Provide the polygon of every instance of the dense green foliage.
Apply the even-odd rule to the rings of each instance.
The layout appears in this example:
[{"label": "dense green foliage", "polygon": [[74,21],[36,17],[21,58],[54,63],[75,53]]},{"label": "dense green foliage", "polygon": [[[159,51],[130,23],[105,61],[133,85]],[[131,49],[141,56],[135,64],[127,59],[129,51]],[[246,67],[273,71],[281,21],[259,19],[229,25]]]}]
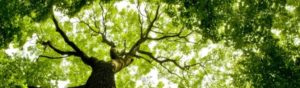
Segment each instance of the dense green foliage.
[{"label": "dense green foliage", "polygon": [[[151,26],[151,22],[158,14],[158,19],[153,21],[153,30],[149,31],[149,39],[140,45],[140,49],[151,53],[156,58],[152,58],[151,55],[140,52],[131,65],[125,69],[116,74],[116,83],[118,88],[147,87],[167,87],[173,85],[180,88],[190,87],[194,88],[205,87],[235,87],[239,88],[250,87],[272,87],[295,88],[300,86],[300,2],[296,0],[161,0],[155,0],[141,1],[134,0],[124,1],[114,0],[110,1],[88,0],[42,0],[37,1],[31,0],[19,1],[15,0],[0,0],[0,7],[0,48],[0,87],[20,87],[35,86],[50,87],[59,86],[62,81],[68,82],[68,86],[77,86],[85,83],[92,70],[82,62],[78,57],[61,55],[40,43],[44,41],[51,41],[53,45],[64,50],[71,50],[71,47],[66,44],[63,39],[55,30],[54,24],[50,19],[50,15],[56,15],[61,27],[72,41],[85,52],[90,56],[97,57],[104,61],[110,61],[109,54],[109,46],[102,42],[104,38],[99,33],[107,30],[107,37],[115,43],[119,50],[123,49],[130,52],[130,46],[134,46],[135,42],[140,39],[140,31]],[[161,62],[158,60],[165,59],[158,57],[166,57],[170,62]],[[155,13],[159,7],[159,14]]]},{"label": "dense green foliage", "polygon": [[296,0],[267,0],[263,1],[255,0],[203,0],[199,1],[193,0],[189,0],[185,1],[182,1],[184,7],[179,9],[184,9],[181,13],[181,17],[188,18],[182,20],[187,24],[192,25],[192,29],[203,35],[203,38],[211,40],[215,42],[221,42],[230,47],[234,47],[236,49],[242,50],[244,54],[242,60],[238,61],[235,68],[238,72],[230,75],[235,79],[234,83],[238,86],[243,86],[247,82],[248,82],[255,87],[295,87],[300,86],[299,82],[300,78],[299,71],[299,40],[299,24],[300,20],[299,16],[300,8],[300,3]]}]

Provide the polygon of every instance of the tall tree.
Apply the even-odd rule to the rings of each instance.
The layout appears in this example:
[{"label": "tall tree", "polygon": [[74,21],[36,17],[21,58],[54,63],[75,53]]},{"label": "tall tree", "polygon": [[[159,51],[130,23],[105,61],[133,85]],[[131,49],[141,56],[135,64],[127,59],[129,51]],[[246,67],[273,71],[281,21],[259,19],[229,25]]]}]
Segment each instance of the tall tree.
[{"label": "tall tree", "polygon": [[130,87],[167,87],[173,85],[179,87],[270,87],[298,87],[300,78],[299,71],[299,47],[300,43],[299,32],[299,20],[300,4],[295,0],[269,0],[265,1],[253,0],[165,0],[161,1],[153,0],[148,1],[134,0],[125,1],[111,0],[97,0],[93,1],[89,0],[72,0],[24,1],[8,1],[2,0],[0,5],[5,7],[0,10],[1,33],[0,38],[1,55],[0,58],[0,70],[5,71],[0,73],[1,83],[0,87],[48,87],[61,86],[62,83],[68,82],[68,87],[86,87],[90,88],[99,87]]},{"label": "tall tree", "polygon": [[[36,26],[37,30],[38,45],[35,46],[40,52],[34,61],[35,64],[46,59],[58,59],[69,58],[67,57],[78,59],[90,67],[92,71],[85,84],[78,87],[86,87],[90,88],[97,87],[115,87],[114,75],[121,70],[132,63],[133,59],[142,59],[150,64],[154,62],[163,67],[173,74],[177,74],[164,65],[170,64],[181,70],[186,70],[190,67],[200,65],[200,63],[184,64],[179,63],[179,57],[178,56],[167,57],[157,54],[148,47],[149,43],[155,43],[159,42],[164,43],[174,41],[183,42],[179,45],[184,45],[190,41],[186,38],[194,32],[187,30],[184,25],[175,25],[169,22],[164,22],[171,18],[161,18],[165,15],[161,9],[163,9],[164,4],[157,2],[153,3],[139,2],[135,2],[135,4],[128,4],[133,8],[127,9],[119,9],[114,2],[103,2],[95,1],[91,6],[87,6],[84,11],[79,11],[78,15],[70,16],[63,16],[65,9],[61,9],[57,3],[50,7],[50,13],[53,8],[51,21],[47,20],[37,25],[47,24],[42,27]],[[107,51],[108,47],[110,49],[110,53],[101,53],[93,52],[95,48],[101,48],[101,51]],[[28,87],[39,86],[43,86],[38,83],[30,82],[32,80],[28,80]],[[62,23],[64,17],[74,17]],[[76,31],[75,34],[66,32],[71,30]],[[93,43],[95,44],[86,46],[85,43]],[[110,56],[111,60],[106,60],[107,56]],[[53,26],[49,25],[53,23],[55,31],[53,31]],[[166,47],[163,43],[160,47]],[[122,17],[126,17],[126,19],[121,19]],[[87,38],[93,39],[88,41]],[[120,31],[124,31],[124,33],[120,33]],[[139,5],[141,4],[148,4],[146,5]],[[159,51],[165,53],[165,51]],[[46,16],[50,14],[47,13]]]}]

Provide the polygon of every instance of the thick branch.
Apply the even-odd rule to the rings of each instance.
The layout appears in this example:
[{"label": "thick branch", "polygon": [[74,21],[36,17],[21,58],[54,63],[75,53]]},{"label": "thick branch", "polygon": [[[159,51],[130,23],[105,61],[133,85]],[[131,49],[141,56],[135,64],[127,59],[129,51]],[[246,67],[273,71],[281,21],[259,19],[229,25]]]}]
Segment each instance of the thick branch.
[{"label": "thick branch", "polygon": [[[154,19],[151,21],[146,30],[146,32],[144,38],[148,37],[149,32],[150,32],[153,27],[154,24],[158,18],[160,6],[159,4],[156,10]],[[150,19],[150,18],[149,17],[149,19]]]},{"label": "thick branch", "polygon": [[76,52],[74,51],[64,51],[57,48],[53,46],[51,42],[49,41],[45,42],[42,42],[43,45],[47,45],[48,46],[56,52],[62,55],[73,55],[78,56]]},{"label": "thick branch", "polygon": [[[154,19],[151,21],[146,30],[146,33],[144,33],[146,34],[140,33],[144,35],[140,35],[142,36],[131,48],[129,52],[129,54],[135,55],[134,54],[140,46],[141,44],[147,40],[147,37],[149,33],[153,27],[154,23],[157,21],[160,7],[160,6],[159,4],[156,10]],[[150,18],[151,17],[147,18],[150,19]]]},{"label": "thick branch", "polygon": [[164,57],[160,57],[160,58],[164,58],[164,60],[160,60],[154,56],[151,52],[144,51],[142,50],[138,50],[139,53],[146,55],[156,62],[160,64],[167,63],[165,62],[170,62],[177,66],[179,68],[183,70],[188,69],[193,66],[200,65],[202,64],[198,63],[190,65],[187,65],[183,66],[179,65],[179,63],[172,59]]},{"label": "thick branch", "polygon": [[[173,72],[165,66],[164,65],[160,63],[160,67],[161,66],[165,69],[171,74],[176,75],[178,77],[182,79],[182,77],[177,74]],[[134,57],[139,58],[141,58],[151,64],[152,61],[142,56],[136,55],[134,55]]]},{"label": "thick branch", "polygon": [[179,37],[179,35],[177,34],[175,35],[166,35],[161,37],[155,38],[148,38],[146,39],[155,40],[160,40],[173,37]]},{"label": "thick branch", "polygon": [[115,47],[117,45],[113,44],[115,43],[111,41],[107,39],[107,38],[104,33],[100,33],[102,38],[102,42],[112,47]]},{"label": "thick branch", "polygon": [[71,41],[70,40],[67,36],[62,30],[59,26],[58,22],[55,18],[53,14],[52,16],[52,19],[55,25],[56,29],[56,30],[63,38],[66,43],[70,46],[77,52],[81,54],[85,54],[75,45],[76,44]]},{"label": "thick branch", "polygon": [[52,15],[52,19],[55,25],[56,30],[63,38],[66,43],[76,51],[69,53],[71,52],[60,52],[62,51],[52,46],[49,46],[57,52],[63,53],[67,53],[72,55],[72,54],[81,58],[81,59],[84,63],[93,67],[95,66],[96,61],[98,61],[97,59],[93,57],[89,57],[81,50],[79,48],[76,44],[75,46],[75,43],[71,41],[70,40],[67,36],[59,26],[58,22],[55,18],[54,15]]},{"label": "thick branch", "polygon": [[106,19],[106,13],[103,11],[105,11],[103,6],[101,5],[103,4],[99,4],[100,7],[102,11],[102,22],[101,22],[103,26],[104,31],[102,32],[100,32],[100,33],[102,37],[102,42],[106,43],[107,44],[112,47],[113,47],[117,46],[111,41],[107,39],[106,34],[107,30]]},{"label": "thick branch", "polygon": [[52,59],[60,59],[65,57],[56,57],[44,55],[40,55],[39,58],[42,57]]},{"label": "thick branch", "polygon": [[[96,31],[96,29],[95,29],[90,25],[87,23],[83,21],[80,22],[84,24],[89,28],[89,29],[95,33],[100,34],[102,39],[102,42],[110,46],[115,46],[115,44],[111,41],[109,41],[105,34],[106,33],[104,33],[100,31]],[[100,27],[95,27],[98,28]],[[97,26],[96,24],[95,26]]]},{"label": "thick branch", "polygon": [[92,32],[99,34],[100,32],[101,31],[96,31],[96,29],[95,29],[90,25],[86,22],[82,21],[79,22],[82,23],[86,25]]},{"label": "thick branch", "polygon": [[[183,33],[184,27],[185,26],[183,26],[178,33],[173,33],[165,34],[164,36],[156,38],[152,38],[148,37],[147,39],[152,40],[160,40],[170,38],[177,37],[178,38],[182,38],[186,39],[187,37],[188,36],[192,34],[194,32],[189,32],[191,33],[184,35],[180,35]],[[153,31],[153,32],[161,34],[163,34],[163,33],[155,31]]]},{"label": "thick branch", "polygon": [[83,23],[87,26],[88,26],[89,29],[95,33],[96,33],[101,35],[102,41],[100,41],[112,47],[115,47],[116,46],[114,42],[109,40],[107,37],[107,33],[106,35],[107,31],[106,18],[106,13],[104,12],[104,8],[101,3],[100,5],[99,3],[99,5],[102,11],[102,17],[101,15],[102,21],[100,21],[103,27],[103,31],[100,30],[100,26],[99,28],[96,22],[96,20],[94,20],[94,26],[100,31],[96,31],[96,28],[95,30],[92,26],[87,23],[83,21],[81,22]]},{"label": "thick branch", "polygon": [[104,11],[104,9],[102,5],[103,4],[99,4],[100,7],[102,11],[102,22],[101,22],[103,26],[104,30],[103,35],[106,35],[107,28],[106,23],[106,16],[105,18],[106,14]]},{"label": "thick branch", "polygon": [[141,11],[140,10],[140,4],[138,0],[137,5],[138,3],[137,8],[139,14],[138,15],[140,27],[140,36],[142,39],[143,35],[143,23],[144,25],[143,20],[142,15],[143,17],[143,15]]}]

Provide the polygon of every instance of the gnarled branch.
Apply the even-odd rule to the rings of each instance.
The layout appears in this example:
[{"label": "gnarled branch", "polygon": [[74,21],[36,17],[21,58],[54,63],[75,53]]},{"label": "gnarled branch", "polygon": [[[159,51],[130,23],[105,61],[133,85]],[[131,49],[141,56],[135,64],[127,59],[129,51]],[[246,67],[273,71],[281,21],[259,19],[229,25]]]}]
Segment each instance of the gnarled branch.
[{"label": "gnarled branch", "polygon": [[[154,24],[158,19],[158,17],[160,6],[159,4],[156,10],[154,19],[152,20],[146,29],[146,32],[145,33],[141,33],[141,35],[139,36],[141,36],[139,40],[132,46],[129,52],[129,54],[134,55],[139,47],[140,47],[140,45],[146,41],[150,31],[152,30]],[[150,17],[147,18],[150,19]]]},{"label": "gnarled branch", "polygon": [[54,14],[52,15],[52,19],[55,25],[56,31],[62,36],[64,41],[73,49],[75,50],[73,51],[64,51],[54,47],[49,41],[47,42],[42,43],[45,44],[51,47],[53,50],[62,55],[66,54],[68,55],[72,55],[80,57],[81,59],[84,63],[93,67],[95,65],[96,61],[99,61],[96,58],[92,57],[88,57],[75,43],[71,41],[59,26],[58,22],[55,18]]},{"label": "gnarled branch", "polygon": [[38,58],[42,57],[52,59],[58,59],[65,58],[60,56],[58,57],[50,56],[44,55],[40,55]]},{"label": "gnarled branch", "polygon": [[81,50],[75,45],[76,44],[72,42],[63,31],[59,26],[58,21],[56,20],[54,15],[52,15],[52,19],[55,25],[56,31],[63,37],[64,41],[78,53],[83,54],[85,54],[81,51],[83,50]]},{"label": "gnarled branch", "polygon": [[[140,50],[138,50],[138,52],[147,56],[151,58],[149,59],[151,59],[160,64],[167,63],[165,62],[170,62],[174,64],[176,66],[182,70],[188,69],[193,66],[200,65],[201,65],[201,63],[197,63],[195,64],[182,66],[180,65],[179,64],[176,60],[165,57],[155,57],[151,52]],[[160,58],[165,58],[162,60],[158,59]]]},{"label": "gnarled branch", "polygon": [[[94,26],[95,28],[94,28],[86,22],[82,21],[80,22],[84,24],[93,32],[101,35],[102,41],[100,41],[112,47],[114,47],[117,45],[115,43],[107,38],[107,29],[106,20],[104,19],[106,19],[105,15],[107,14],[105,13],[104,12],[104,6],[103,8],[102,4],[100,4],[100,7],[102,11],[102,16],[100,17],[104,20],[101,21],[101,23],[103,26],[103,31],[99,30],[101,29],[97,24],[95,19],[94,24]],[[95,30],[99,29],[98,30],[98,31]],[[97,29],[95,29],[96,27]]]},{"label": "gnarled branch", "polygon": [[74,51],[64,51],[57,48],[53,46],[51,42],[49,41],[45,42],[42,42],[42,45],[44,45],[48,46],[56,52],[62,55],[73,55],[78,56],[76,52]]}]

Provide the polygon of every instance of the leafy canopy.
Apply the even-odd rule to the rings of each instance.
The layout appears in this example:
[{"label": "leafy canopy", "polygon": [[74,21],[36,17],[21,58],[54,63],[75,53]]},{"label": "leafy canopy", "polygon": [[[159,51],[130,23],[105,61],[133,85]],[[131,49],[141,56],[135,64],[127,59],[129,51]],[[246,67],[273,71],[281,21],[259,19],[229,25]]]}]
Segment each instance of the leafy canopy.
[{"label": "leafy canopy", "polygon": [[[0,72],[1,83],[0,87],[13,87],[18,86],[25,87],[33,85],[39,85],[45,87],[52,87],[61,85],[67,82],[67,86],[76,86],[85,83],[91,71],[89,67],[84,65],[78,57],[61,55],[46,47],[38,42],[49,41],[55,46],[64,50],[71,50],[71,47],[67,45],[56,31],[53,23],[49,18],[53,11],[66,35],[79,47],[90,56],[94,56],[101,60],[109,61],[109,46],[103,41],[104,39],[98,32],[105,32],[107,39],[115,42],[119,50],[124,50],[128,52],[133,45],[139,40],[143,33],[147,33],[148,39],[140,45],[140,51],[133,64],[116,74],[117,87],[166,87],[170,86],[183,87],[282,87],[295,87],[300,86],[299,81],[300,81],[299,52],[300,47],[299,24],[300,3],[296,0],[267,0],[263,1],[255,0],[166,0],[162,1],[158,0],[140,1],[136,0],[122,1],[62,0],[32,1],[1,0],[0,5],[3,6],[0,10],[0,47],[1,51],[0,56]],[[148,25],[153,25],[152,31],[147,32]],[[49,59],[48,57],[58,57],[64,59]],[[158,14],[158,18],[152,23]]]}]

